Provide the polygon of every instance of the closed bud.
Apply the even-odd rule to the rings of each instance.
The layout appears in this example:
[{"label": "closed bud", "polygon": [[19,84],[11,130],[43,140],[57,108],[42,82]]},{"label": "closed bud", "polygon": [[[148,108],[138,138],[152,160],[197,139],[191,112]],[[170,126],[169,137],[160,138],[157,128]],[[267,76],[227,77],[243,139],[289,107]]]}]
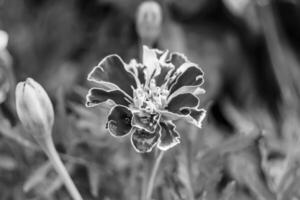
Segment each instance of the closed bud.
[{"label": "closed bud", "polygon": [[16,105],[17,113],[23,125],[28,129],[47,155],[74,200],[83,200],[66,169],[57,152],[54,145],[51,137],[51,133],[54,121],[54,112],[52,104],[49,97],[46,92],[41,85],[32,79],[28,77],[25,82],[19,82],[16,87]]},{"label": "closed bud", "polygon": [[7,47],[8,39],[8,34],[4,31],[0,30],[0,51],[6,48]]},{"label": "closed bud", "polygon": [[8,34],[4,31],[0,30],[0,104],[4,102],[6,100],[10,87],[9,73],[10,61],[10,57],[6,49],[8,41]]},{"label": "closed bud", "polygon": [[32,79],[28,78],[23,82],[19,82],[16,87],[16,105],[17,113],[21,122],[26,128],[30,130],[34,137],[39,140],[41,136],[50,136],[52,129],[54,121],[54,113],[52,104],[46,92],[41,85]]},{"label": "closed bud", "polygon": [[162,11],[160,6],[157,2],[153,1],[144,1],[138,8],[136,18],[136,24],[137,32],[143,44],[150,46],[152,46],[155,42],[160,34],[162,21]]},{"label": "closed bud", "polygon": [[1,62],[2,60],[1,55],[0,53],[0,104],[4,102],[6,99],[10,89],[10,84],[9,80],[8,71],[6,67],[7,66],[4,66],[3,62]]}]

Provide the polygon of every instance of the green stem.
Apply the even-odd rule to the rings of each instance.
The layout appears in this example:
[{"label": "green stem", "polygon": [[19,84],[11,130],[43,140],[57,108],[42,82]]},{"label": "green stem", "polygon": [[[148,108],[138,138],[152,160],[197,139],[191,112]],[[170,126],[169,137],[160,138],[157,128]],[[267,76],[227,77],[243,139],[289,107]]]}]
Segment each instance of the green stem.
[{"label": "green stem", "polygon": [[149,178],[148,186],[146,194],[146,199],[144,200],[151,200],[151,197],[154,185],[155,178],[160,164],[163,156],[164,155],[164,151],[160,151],[159,154],[156,159],[150,175],[150,180]]},{"label": "green stem", "polygon": [[81,200],[83,199],[77,189],[69,174],[66,169],[57,152],[52,141],[53,140],[48,141],[46,145],[45,152],[56,170],[59,175],[62,179],[67,189],[74,200]]},{"label": "green stem", "polygon": [[152,152],[149,154],[144,154],[142,155],[143,161],[143,172],[144,174],[142,184],[141,198],[142,200],[146,200],[146,194],[148,186],[148,182],[149,178],[150,170],[152,163],[153,157]]}]

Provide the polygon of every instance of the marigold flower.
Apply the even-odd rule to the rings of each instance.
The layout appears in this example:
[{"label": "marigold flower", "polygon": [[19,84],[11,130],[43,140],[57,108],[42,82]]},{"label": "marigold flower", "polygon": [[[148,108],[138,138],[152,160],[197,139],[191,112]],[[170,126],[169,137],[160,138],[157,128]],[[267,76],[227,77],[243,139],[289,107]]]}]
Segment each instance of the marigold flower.
[{"label": "marigold flower", "polygon": [[200,86],[203,84],[203,72],[196,64],[189,61],[184,55],[167,51],[162,51],[155,49],[149,49],[146,45],[143,48],[143,63],[138,63],[134,60],[127,64],[117,55],[113,54],[106,57],[94,68],[88,76],[88,80],[98,83],[99,87],[90,89],[86,99],[86,107],[92,107],[110,101],[114,103],[108,116],[107,127],[112,136],[119,137],[125,136],[131,133],[131,142],[136,151],[142,153],[151,151],[155,146],[162,150],[167,150],[179,143],[180,143],[180,136],[173,121],[183,119],[194,124],[200,128],[206,112],[204,109],[199,108],[200,101],[197,94],[205,92]]},{"label": "marigold flower", "polygon": [[54,121],[54,113],[52,104],[46,92],[40,84],[35,81],[31,78],[27,78],[25,82],[19,82],[16,87],[16,107],[17,113],[23,125],[27,128],[33,132],[35,138],[39,140],[40,134],[46,134],[50,136],[52,128]]}]

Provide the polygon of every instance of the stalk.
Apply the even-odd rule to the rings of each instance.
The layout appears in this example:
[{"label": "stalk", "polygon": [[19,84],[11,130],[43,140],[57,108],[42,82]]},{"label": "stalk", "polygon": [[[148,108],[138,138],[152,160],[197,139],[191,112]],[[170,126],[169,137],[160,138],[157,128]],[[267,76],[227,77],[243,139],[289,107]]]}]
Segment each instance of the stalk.
[{"label": "stalk", "polygon": [[164,151],[160,151],[158,156],[156,157],[155,162],[152,169],[150,176],[150,178],[148,184],[146,195],[146,199],[144,200],[151,200],[152,190],[153,192],[154,183],[158,170],[160,164],[164,154]]},{"label": "stalk", "polygon": [[51,139],[46,144],[45,152],[50,160],[59,176],[61,177],[68,191],[74,200],[83,200],[75,185],[65,167],[57,152]]}]

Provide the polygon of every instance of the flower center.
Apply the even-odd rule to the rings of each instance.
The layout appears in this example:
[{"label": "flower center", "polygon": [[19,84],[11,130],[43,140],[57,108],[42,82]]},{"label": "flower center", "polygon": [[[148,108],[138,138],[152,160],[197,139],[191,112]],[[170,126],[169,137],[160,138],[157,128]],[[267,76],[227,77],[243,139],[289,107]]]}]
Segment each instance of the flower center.
[{"label": "flower center", "polygon": [[155,79],[151,79],[148,85],[143,85],[134,90],[134,98],[133,96],[134,107],[136,107],[139,109],[144,109],[152,113],[158,110],[165,108],[167,105],[167,98],[169,94],[169,91],[164,87],[160,87],[156,86],[156,84]]}]

